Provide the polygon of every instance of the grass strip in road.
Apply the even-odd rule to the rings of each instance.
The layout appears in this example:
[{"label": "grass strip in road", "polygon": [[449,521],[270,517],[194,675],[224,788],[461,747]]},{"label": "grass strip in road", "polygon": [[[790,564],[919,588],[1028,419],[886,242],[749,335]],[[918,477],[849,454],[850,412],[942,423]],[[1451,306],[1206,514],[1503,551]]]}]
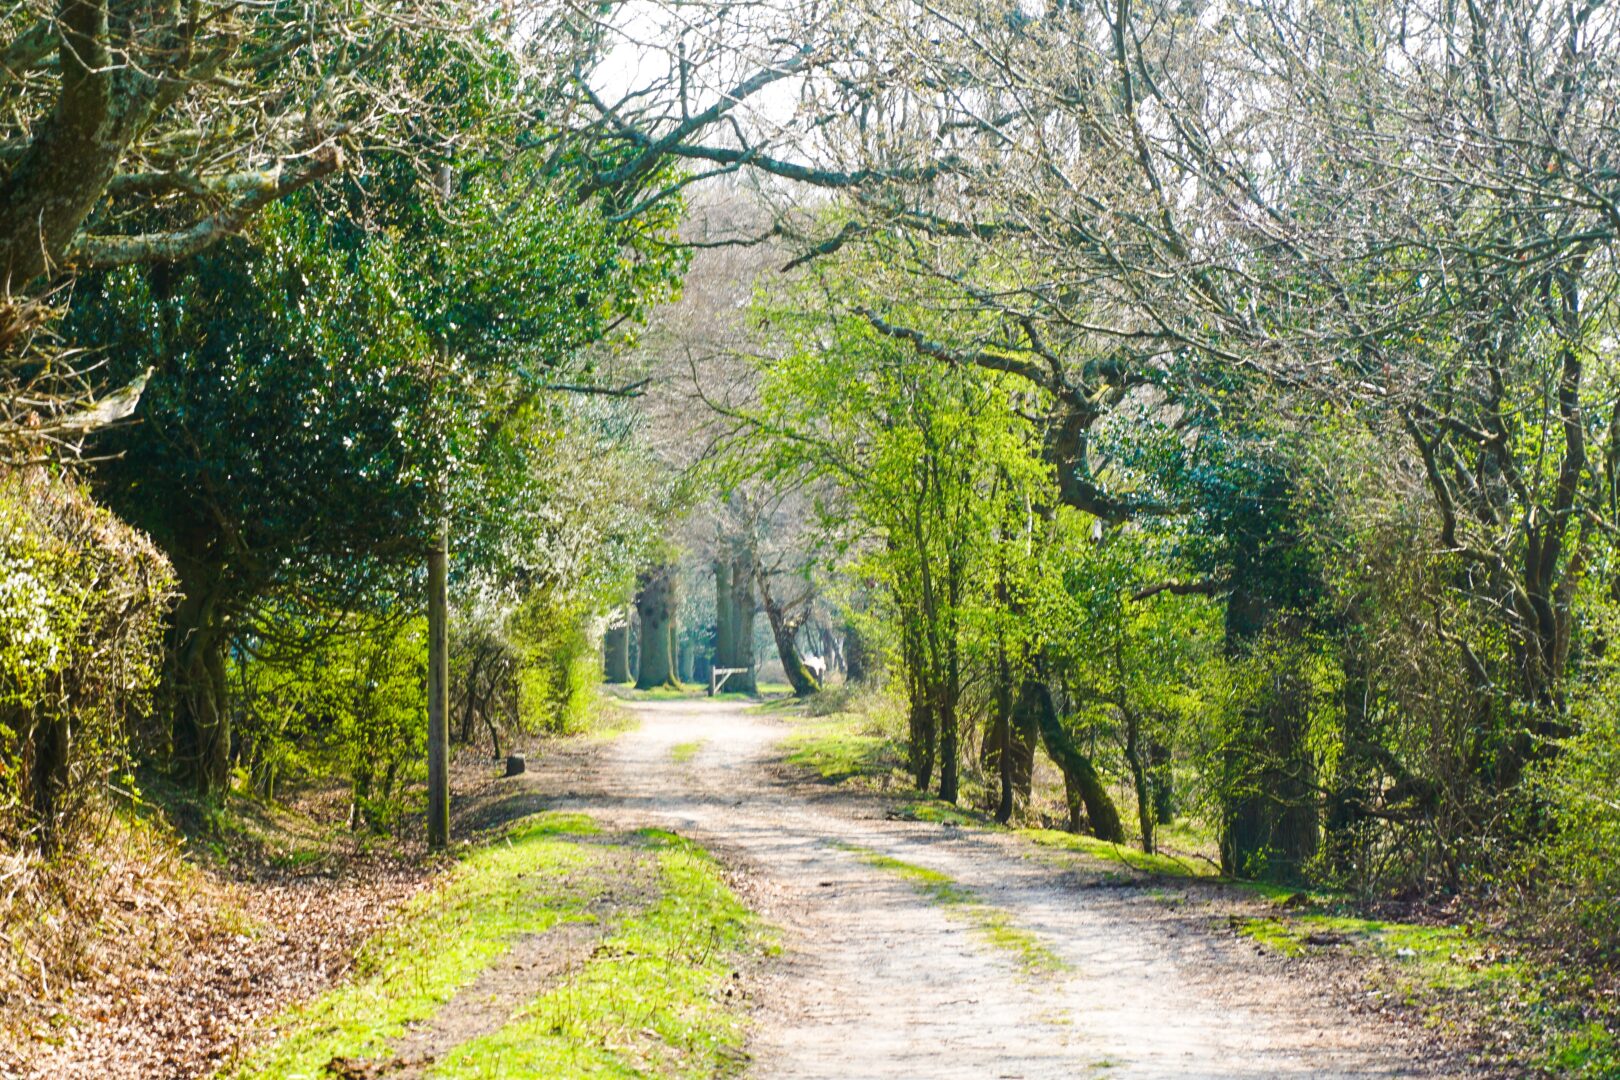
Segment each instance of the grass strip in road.
[{"label": "grass strip in road", "polygon": [[670,754],[673,761],[678,764],[687,764],[693,760],[706,744],[706,740],[697,740],[673,745],[670,750]]},{"label": "grass strip in road", "polygon": [[1025,974],[1032,976],[1046,975],[1064,971],[1068,965],[1029,931],[1016,925],[1008,912],[977,899],[974,893],[944,873],[891,857],[869,848],[841,843],[836,846],[853,854],[865,864],[905,880],[930,901],[942,907],[948,915],[966,924],[987,944],[1014,957]]},{"label": "grass strip in road", "polygon": [[779,951],[771,935],[727,887],[719,864],[700,848],[672,834],[652,831],[641,834],[655,862],[661,891],[659,900],[624,922],[619,932],[601,944],[585,968],[526,1006],[500,1032],[462,1044],[429,1074],[457,1080],[504,1077],[695,1078],[733,1076],[744,1068],[743,982],[738,971],[745,957]]},{"label": "grass strip in road", "polygon": [[495,841],[466,853],[443,885],[408,902],[399,922],[367,944],[357,958],[355,971],[345,984],[275,1020],[276,1039],[221,1074],[243,1080],[310,1080],[327,1076],[326,1067],[334,1058],[382,1058],[409,1023],[429,1019],[464,986],[505,953],[519,936],[542,932],[563,921],[589,921],[588,905],[606,888],[610,848],[582,841],[599,833],[594,823],[584,815],[548,813],[524,819]]}]

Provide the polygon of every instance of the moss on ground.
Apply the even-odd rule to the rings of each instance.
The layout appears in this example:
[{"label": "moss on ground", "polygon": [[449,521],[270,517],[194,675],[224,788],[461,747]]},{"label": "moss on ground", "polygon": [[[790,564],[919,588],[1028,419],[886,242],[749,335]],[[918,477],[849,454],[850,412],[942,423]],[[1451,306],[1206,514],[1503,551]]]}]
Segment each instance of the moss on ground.
[{"label": "moss on ground", "polygon": [[1208,878],[1216,876],[1216,870],[1210,864],[1166,854],[1149,854],[1132,847],[1101,840],[1095,837],[1055,830],[1030,828],[1015,830],[1016,834],[1038,845],[1078,853],[1147,873],[1181,878]]},{"label": "moss on ground", "polygon": [[676,744],[670,748],[671,759],[678,764],[686,764],[693,760],[705,745],[704,739]]},{"label": "moss on ground", "polygon": [[787,763],[814,771],[828,782],[839,783],[853,780],[882,781],[892,780],[903,762],[902,750],[893,738],[872,728],[857,714],[846,713],[830,716],[801,726],[783,741]]},{"label": "moss on ground", "polygon": [[719,865],[702,850],[670,833],[643,833],[656,857],[662,896],[649,908],[626,920],[618,934],[601,943],[584,969],[522,1008],[500,1032],[463,1044],[434,1068],[430,1076],[452,1078],[587,1075],[614,1078],[651,1077],[712,1077],[736,1075],[746,1063],[738,963],[744,955],[776,952],[774,941],[726,886]]},{"label": "moss on ground", "polygon": [[1447,1032],[1485,1029],[1506,1035],[1516,1028],[1528,1035],[1509,1037],[1497,1064],[1560,1077],[1620,1077],[1620,1018],[1612,1008],[1595,1014],[1582,1000],[1581,988],[1567,985],[1569,975],[1503,953],[1486,937],[1466,927],[1429,925],[1375,919],[1337,911],[1302,911],[1233,920],[1237,932],[1284,956],[1297,957],[1322,949],[1346,949],[1377,961],[1372,993],[1419,1011],[1431,1028]]},{"label": "moss on ground", "polygon": [[1061,958],[1048,948],[1031,932],[1015,924],[1008,912],[977,899],[975,894],[944,873],[891,857],[871,849],[852,845],[839,845],[868,865],[905,880],[932,902],[944,908],[949,915],[965,923],[990,946],[1013,957],[1025,973],[1031,976],[1047,975],[1065,970],[1067,966]]},{"label": "moss on ground", "polygon": [[895,813],[899,819],[953,826],[972,826],[990,828],[999,827],[989,815],[967,810],[939,800],[926,797],[919,797],[903,803]]},{"label": "moss on ground", "polygon": [[[548,812],[521,821],[496,840],[466,853],[443,886],[412,901],[395,926],[364,946],[353,976],[340,987],[275,1021],[277,1038],[222,1074],[227,1077],[316,1079],[334,1058],[385,1061],[409,1024],[429,1020],[521,937],[542,932],[561,922],[596,922],[589,906],[624,876],[626,858],[651,865],[663,891],[650,907],[625,919],[616,935],[597,949],[584,969],[525,1008],[502,1033],[462,1045],[437,1066],[433,1076],[552,1076],[588,1071],[605,1076],[677,1077],[723,1075],[741,1055],[741,1019],[723,990],[744,951],[765,947],[765,932],[726,887],[718,865],[699,849],[669,834],[605,837],[587,816]],[[593,1063],[589,1069],[555,1066],[559,1063]]]}]

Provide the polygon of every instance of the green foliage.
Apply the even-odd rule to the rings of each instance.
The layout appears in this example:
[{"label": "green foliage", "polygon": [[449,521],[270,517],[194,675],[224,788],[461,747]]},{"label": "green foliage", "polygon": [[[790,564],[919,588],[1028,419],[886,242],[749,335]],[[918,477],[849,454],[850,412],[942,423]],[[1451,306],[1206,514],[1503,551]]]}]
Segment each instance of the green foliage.
[{"label": "green foliage", "polygon": [[1554,816],[1555,828],[1544,850],[1538,853],[1539,870],[1549,875],[1575,917],[1559,930],[1579,934],[1585,948],[1612,961],[1620,958],[1620,862],[1615,857],[1620,848],[1620,696],[1620,683],[1614,661],[1605,656],[1589,686],[1583,688],[1572,710],[1579,723],[1577,733],[1559,743],[1560,754],[1537,769],[1536,784]]},{"label": "green foliage", "polygon": [[567,734],[583,730],[592,693],[598,681],[597,652],[586,622],[591,613],[576,606],[554,604],[540,589],[530,594],[512,615],[510,627],[519,652],[518,699],[519,722],[523,730]]},{"label": "green foliage", "polygon": [[403,781],[414,776],[425,751],[426,719],[421,683],[426,646],[425,619],[391,619],[358,613],[340,616],[317,643],[288,651],[288,655],[253,656],[239,649],[231,658],[229,676],[239,711],[240,759],[248,780],[265,796],[274,796],[276,782],[302,773],[336,771],[350,779],[352,798],[351,824],[389,828],[403,808]]},{"label": "green foliage", "polygon": [[[765,929],[727,887],[719,864],[699,848],[667,832],[605,837],[588,817],[550,812],[531,818],[465,855],[447,882],[409,905],[401,922],[366,945],[350,982],[278,1018],[279,1038],[224,1074],[233,1077],[319,1077],[333,1056],[387,1060],[409,1024],[429,1020],[479,973],[502,958],[518,939],[567,923],[597,923],[596,910],[610,894],[617,903],[589,960],[530,1001],[513,1001],[511,1019],[498,1031],[458,1046],[431,1069],[434,1076],[568,1075],[584,1071],[611,1076],[710,1077],[741,1070],[743,1017],[724,992],[744,958],[775,947]],[[605,1032],[624,1033],[623,1043],[603,1038]]]},{"label": "green foliage", "polygon": [[[786,342],[785,352],[762,371],[761,408],[754,421],[765,448],[765,468],[775,473],[835,483],[843,500],[828,521],[853,518],[869,533],[847,529],[840,539],[854,557],[850,569],[879,590],[882,613],[896,621],[898,662],[913,706],[912,765],[918,786],[929,785],[937,741],[941,793],[949,802],[958,798],[958,742],[964,685],[1008,652],[1021,652],[1023,622],[1008,617],[1010,607],[1027,589],[1037,538],[1031,507],[1051,503],[1051,476],[1038,454],[1039,434],[1021,406],[1024,389],[1010,377],[917,354],[910,345],[882,334],[868,319],[813,303],[828,291],[852,306],[877,296],[888,276],[881,262],[874,260],[827,269],[780,300],[761,299],[758,313]],[[923,308],[906,312],[928,332],[956,329]]]},{"label": "green foliage", "polygon": [[157,677],[161,623],[173,586],[172,570],[148,540],[93,503],[72,480],[36,468],[0,472],[0,729],[0,836],[10,845],[32,837],[56,844],[79,811],[102,796],[107,782],[128,769],[129,721],[147,706]]},{"label": "green foliage", "polygon": [[612,1077],[726,1078],[745,1068],[742,1015],[726,1002],[742,958],[776,947],[755,918],[726,886],[719,864],[700,848],[672,834],[648,830],[639,835],[655,861],[657,897],[646,909],[627,918],[620,929],[594,950],[592,961],[557,987],[524,1005],[500,1031],[460,1046],[433,1071],[437,1077],[588,1074]]}]

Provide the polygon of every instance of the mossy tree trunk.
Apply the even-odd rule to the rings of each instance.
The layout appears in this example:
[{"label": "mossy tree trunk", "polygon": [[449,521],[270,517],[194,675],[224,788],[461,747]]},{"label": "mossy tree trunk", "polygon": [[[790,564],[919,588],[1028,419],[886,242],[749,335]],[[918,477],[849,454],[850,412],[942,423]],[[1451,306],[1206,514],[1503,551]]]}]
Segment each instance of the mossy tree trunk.
[{"label": "mossy tree trunk", "polygon": [[714,561],[716,620],[712,667],[730,666],[728,662],[735,652],[735,626],[732,590],[731,563],[728,557],[720,557]]},{"label": "mossy tree trunk", "polygon": [[622,625],[608,628],[604,636],[604,677],[607,682],[617,684],[627,683],[631,681],[630,657],[630,619],[627,614]]},{"label": "mossy tree trunk", "polygon": [[225,659],[228,635],[222,624],[220,605],[221,568],[210,563],[178,555],[172,558],[179,574],[181,594],[171,616],[165,650],[164,699],[172,715],[172,758],[177,775],[203,795],[221,794],[228,785],[231,734]]},{"label": "mossy tree trunk", "polygon": [[[728,678],[725,687],[727,692],[755,693],[757,682],[755,667],[754,634],[756,603],[754,587],[754,550],[748,541],[734,541],[725,559],[726,570],[717,574],[717,606],[726,612],[723,617],[724,634],[717,642],[715,666],[724,668],[747,669]],[[723,577],[727,588],[722,592],[718,582]]]},{"label": "mossy tree trunk", "polygon": [[1142,731],[1142,717],[1136,710],[1122,706],[1121,711],[1126,733],[1125,756],[1132,778],[1136,798],[1142,850],[1150,855],[1156,851],[1155,834],[1157,815],[1153,800],[1148,753]]},{"label": "mossy tree trunk", "polygon": [[673,640],[671,629],[675,615],[677,594],[674,567],[665,566],[655,568],[643,575],[636,605],[640,629],[640,646],[636,685],[638,689],[678,686],[671,647]]},{"label": "mossy tree trunk", "polygon": [[804,663],[797,641],[805,610],[790,612],[778,600],[765,579],[761,577],[759,581],[760,595],[786,677],[796,696],[807,697],[820,691],[820,682]]},{"label": "mossy tree trunk", "polygon": [[843,652],[846,682],[853,684],[863,683],[869,678],[871,671],[868,647],[857,627],[853,622],[846,622],[843,627]]},{"label": "mossy tree trunk", "polygon": [[1124,842],[1125,836],[1119,814],[1092,762],[1079,748],[1057,715],[1048,689],[1039,679],[1032,676],[1025,679],[1019,698],[1018,709],[1034,719],[1048,754],[1063,772],[1070,795],[1071,821],[1077,803],[1083,805],[1092,833],[1099,838],[1113,842]]},{"label": "mossy tree trunk", "polygon": [[[1233,876],[1259,876],[1292,879],[1318,850],[1320,839],[1315,770],[1307,744],[1310,690],[1305,676],[1283,658],[1268,665],[1264,691],[1243,709],[1242,728],[1229,741],[1225,759],[1221,855],[1223,872]],[[1272,607],[1263,598],[1239,586],[1228,597],[1225,632],[1228,657],[1246,657],[1276,625]]]}]

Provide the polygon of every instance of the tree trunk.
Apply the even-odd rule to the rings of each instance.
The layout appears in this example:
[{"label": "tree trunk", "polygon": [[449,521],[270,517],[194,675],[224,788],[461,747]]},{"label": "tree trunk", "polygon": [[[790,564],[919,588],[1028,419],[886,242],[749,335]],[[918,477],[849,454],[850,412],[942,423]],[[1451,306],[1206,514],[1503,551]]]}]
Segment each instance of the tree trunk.
[{"label": "tree trunk", "polygon": [[688,683],[693,682],[694,666],[694,650],[690,641],[684,634],[676,633],[674,647],[676,651],[678,675],[681,682]]},{"label": "tree trunk", "polygon": [[797,645],[799,622],[791,617],[776,601],[766,581],[761,577],[759,581],[760,595],[786,677],[797,697],[809,697],[820,690],[819,682],[804,663]]},{"label": "tree trunk", "polygon": [[166,649],[165,699],[173,713],[173,761],[178,776],[202,795],[221,794],[227,786],[229,769],[230,726],[224,661],[225,639],[223,630],[215,624],[216,614],[214,583],[218,575],[194,570],[182,576],[182,595],[173,612]]},{"label": "tree trunk", "polygon": [[1125,837],[1119,815],[1091,761],[1080,750],[1059,719],[1047,687],[1034,676],[1025,679],[1019,700],[1018,709],[1034,719],[1048,754],[1063,772],[1074,798],[1084,805],[1092,833],[1101,839],[1117,843],[1125,841]]},{"label": "tree trunk", "polygon": [[714,650],[714,666],[732,666],[730,662],[736,651],[733,589],[730,559],[721,556],[714,561],[716,618]]},{"label": "tree trunk", "polygon": [[439,850],[447,848],[450,838],[448,755],[449,664],[448,629],[448,524],[441,521],[436,539],[428,551],[427,562],[428,577],[427,738],[428,792],[426,829],[429,848]]},{"label": "tree trunk", "polygon": [[851,622],[845,622],[843,630],[844,641],[843,648],[846,682],[850,684],[864,683],[870,676],[870,666],[867,647],[856,626]]},{"label": "tree trunk", "polygon": [[914,693],[910,708],[910,737],[908,748],[911,769],[916,789],[920,792],[926,792],[930,785],[933,773],[937,734],[935,716],[924,692],[919,690]]},{"label": "tree trunk", "polygon": [[641,590],[636,601],[640,630],[640,653],[636,684],[638,690],[678,686],[670,650],[671,642],[670,630],[675,608],[675,591],[674,568],[665,566],[655,568],[643,575]]},{"label": "tree trunk", "polygon": [[754,635],[756,604],[754,588],[754,558],[752,546],[739,543],[732,559],[729,577],[730,583],[730,605],[731,651],[721,657],[720,667],[747,669],[727,679],[726,690],[753,695],[757,687],[757,674],[755,668]]},{"label": "tree trunk", "polygon": [[1166,825],[1173,823],[1175,811],[1174,798],[1173,757],[1170,747],[1155,740],[1149,740],[1147,755],[1154,816],[1157,824]]},{"label": "tree trunk", "polygon": [[939,798],[955,805],[959,797],[960,752],[959,747],[959,705],[960,691],[959,660],[953,638],[949,651],[945,684],[941,690],[938,715],[940,735],[939,761],[940,775]]},{"label": "tree trunk", "polygon": [[609,628],[604,634],[604,677],[607,682],[617,684],[627,683],[631,681],[629,643],[630,633],[628,615],[623,626]]},{"label": "tree trunk", "polygon": [[1010,821],[1015,807],[1015,789],[1013,741],[1013,699],[1011,670],[1005,646],[998,649],[996,672],[995,713],[991,730],[984,743],[983,766],[987,771],[994,770],[998,777],[999,795],[996,816],[997,822],[1004,825]]},{"label": "tree trunk", "polygon": [[901,631],[902,653],[909,703],[908,715],[909,723],[907,748],[908,764],[916,790],[925,792],[929,788],[933,772],[936,729],[935,719],[924,679],[924,664],[921,654],[920,634],[914,622],[903,621]]},{"label": "tree trunk", "polygon": [[[1244,728],[1226,749],[1221,850],[1223,873],[1233,876],[1295,877],[1319,847],[1315,775],[1306,741],[1309,718],[1309,689],[1303,676],[1285,662],[1270,672],[1262,699],[1245,705]],[[1272,627],[1272,611],[1266,600],[1239,586],[1229,594],[1226,615],[1227,656],[1244,656]]]},{"label": "tree trunk", "polygon": [[1153,803],[1147,758],[1141,727],[1140,716],[1133,709],[1123,709],[1126,734],[1125,756],[1131,773],[1136,798],[1142,850],[1151,855],[1156,850],[1155,839],[1156,812]]},{"label": "tree trunk", "polygon": [[680,687],[680,628],[678,618],[678,606],[672,596],[671,605],[671,613],[668,632],[668,647],[672,685]]},{"label": "tree trunk", "polygon": [[80,227],[100,199],[150,107],[157,81],[128,62],[119,62],[108,47],[109,17],[107,0],[66,0],[58,4],[62,46],[57,51],[62,75],[54,107],[0,187],[0,280],[8,291],[24,287],[59,264]]}]

